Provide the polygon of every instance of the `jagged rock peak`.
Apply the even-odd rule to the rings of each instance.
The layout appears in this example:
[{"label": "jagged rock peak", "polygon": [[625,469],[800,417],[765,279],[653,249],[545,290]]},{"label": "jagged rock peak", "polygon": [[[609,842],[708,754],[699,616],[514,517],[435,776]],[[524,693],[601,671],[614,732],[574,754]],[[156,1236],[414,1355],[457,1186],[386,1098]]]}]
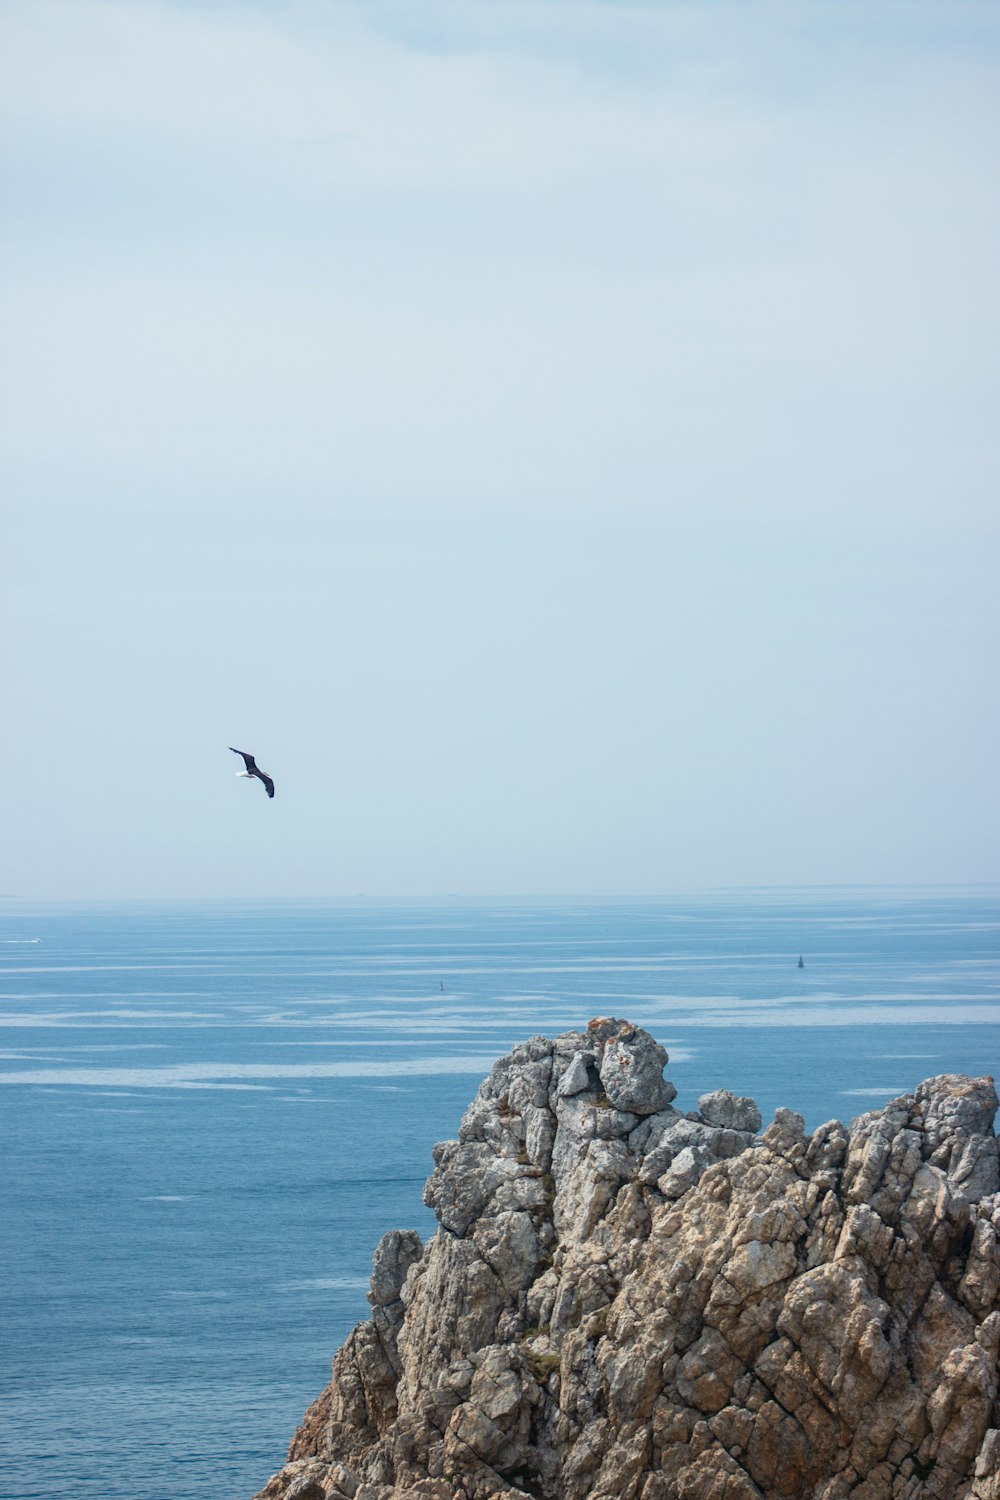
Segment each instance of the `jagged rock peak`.
[{"label": "jagged rock peak", "polygon": [[333,1382],[308,1411],[283,1468],[257,1500],[515,1500],[1000,1500],[1000,1171],[993,1123],[998,1104],[993,1079],[944,1074],[846,1126],[833,1120],[807,1135],[801,1115],[781,1108],[765,1131],[755,1101],[721,1089],[700,1097],[698,1109],[681,1114],[662,1072],[668,1055],[647,1032],[621,1019],[598,1018],[583,1031],[529,1039],[498,1061],[465,1114],[457,1140],[437,1146],[425,1196],[441,1227],[424,1247],[411,1231],[387,1235],[374,1255],[371,1320],[359,1324],[334,1360]]}]

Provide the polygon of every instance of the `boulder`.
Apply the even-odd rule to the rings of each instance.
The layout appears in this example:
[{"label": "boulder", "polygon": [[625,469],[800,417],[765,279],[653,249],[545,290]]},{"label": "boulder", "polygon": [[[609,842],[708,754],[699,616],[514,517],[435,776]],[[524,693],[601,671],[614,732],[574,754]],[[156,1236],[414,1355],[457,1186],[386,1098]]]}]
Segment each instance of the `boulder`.
[{"label": "boulder", "polygon": [[717,1127],[744,1132],[756,1133],[761,1128],[761,1113],[755,1101],[751,1097],[738,1096],[725,1089],[719,1089],[699,1097],[698,1104],[699,1110],[706,1123]]}]

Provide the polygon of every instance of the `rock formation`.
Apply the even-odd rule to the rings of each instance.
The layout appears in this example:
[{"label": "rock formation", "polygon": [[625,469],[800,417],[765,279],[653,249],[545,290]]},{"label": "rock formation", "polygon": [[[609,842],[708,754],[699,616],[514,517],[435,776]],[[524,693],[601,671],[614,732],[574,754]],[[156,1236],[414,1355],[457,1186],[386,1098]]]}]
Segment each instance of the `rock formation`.
[{"label": "rock formation", "polygon": [[531,1039],[498,1061],[465,1115],[458,1140],[437,1146],[425,1197],[441,1226],[425,1247],[413,1232],[390,1233],[376,1251],[369,1299],[373,1310],[335,1357],[332,1383],[307,1412],[284,1467],[257,1500],[482,1500],[488,1496],[615,1500],[1000,1500],[1000,1188],[993,1079],[943,1075],[845,1127],[835,1120],[806,1135],[801,1116],[782,1108],[764,1133],[755,1102],[720,1090],[699,1099],[699,1110],[681,1114],[662,1072],[668,1056],[647,1032],[624,1021],[599,1018],[583,1033]]}]

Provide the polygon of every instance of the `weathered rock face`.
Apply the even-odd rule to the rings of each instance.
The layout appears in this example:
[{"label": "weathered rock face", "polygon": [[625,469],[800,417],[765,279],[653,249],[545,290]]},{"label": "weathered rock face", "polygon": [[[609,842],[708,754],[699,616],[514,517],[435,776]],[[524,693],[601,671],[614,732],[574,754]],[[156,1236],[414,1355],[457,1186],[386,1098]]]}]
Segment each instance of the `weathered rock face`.
[{"label": "weathered rock face", "polygon": [[800,1116],[782,1109],[764,1132],[755,1102],[720,1089],[683,1115],[661,1073],[668,1056],[648,1033],[623,1021],[601,1018],[583,1032],[530,1040],[497,1063],[467,1112],[457,1141],[438,1146],[426,1196],[442,1226],[424,1248],[413,1233],[389,1234],[376,1251],[369,1321],[359,1325],[335,1359],[332,1385],[308,1411],[283,1469],[260,1493],[259,1500],[476,1500],[489,1496],[583,1500],[1000,1500],[1000,1197],[993,1080],[944,1075],[846,1127],[834,1120],[807,1137]]}]

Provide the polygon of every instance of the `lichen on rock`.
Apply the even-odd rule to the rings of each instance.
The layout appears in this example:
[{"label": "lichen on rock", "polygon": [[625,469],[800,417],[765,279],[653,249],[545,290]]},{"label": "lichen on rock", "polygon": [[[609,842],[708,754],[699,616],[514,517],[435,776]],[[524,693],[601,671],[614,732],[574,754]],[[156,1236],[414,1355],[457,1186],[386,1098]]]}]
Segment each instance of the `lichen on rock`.
[{"label": "lichen on rock", "polygon": [[458,1140],[437,1147],[425,1195],[441,1226],[425,1246],[413,1232],[393,1231],[374,1253],[370,1320],[359,1324],[335,1358],[332,1383],[307,1412],[285,1465],[257,1500],[514,1500],[904,1500],[1000,1500],[1000,1198],[993,1079],[942,1075],[846,1126],[834,1120],[807,1135],[801,1115],[781,1109],[765,1130],[754,1100],[720,1089],[701,1097],[697,1110],[681,1113],[663,1073],[668,1054],[646,1031],[622,1020],[600,1017],[583,1031],[525,1041],[496,1063],[462,1120]]}]

